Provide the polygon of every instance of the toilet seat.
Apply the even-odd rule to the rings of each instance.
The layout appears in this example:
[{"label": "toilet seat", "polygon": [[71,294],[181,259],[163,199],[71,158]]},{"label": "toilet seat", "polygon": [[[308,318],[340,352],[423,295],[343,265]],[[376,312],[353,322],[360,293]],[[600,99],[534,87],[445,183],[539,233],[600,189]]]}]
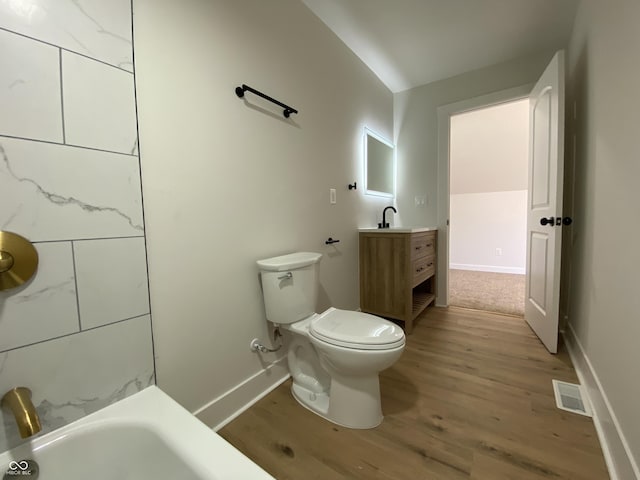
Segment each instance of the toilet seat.
[{"label": "toilet seat", "polygon": [[405,336],[403,330],[398,326],[388,321],[376,316],[360,312],[341,310],[331,307],[310,322],[309,334],[318,340],[337,346],[361,350],[387,350],[405,346]]}]

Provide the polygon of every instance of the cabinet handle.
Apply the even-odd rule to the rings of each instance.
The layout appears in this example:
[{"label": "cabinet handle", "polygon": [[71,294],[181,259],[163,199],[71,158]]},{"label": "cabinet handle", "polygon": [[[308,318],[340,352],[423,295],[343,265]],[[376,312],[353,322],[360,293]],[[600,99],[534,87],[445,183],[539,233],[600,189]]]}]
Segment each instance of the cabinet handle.
[{"label": "cabinet handle", "polygon": [[428,264],[427,267],[429,267],[433,266],[433,262],[432,262]]},{"label": "cabinet handle", "polygon": [[424,267],[419,267],[421,268],[416,269],[416,273],[418,273],[422,271],[423,269],[424,271]]},{"label": "cabinet handle", "polygon": [[416,245],[415,250],[419,250],[423,247],[421,246],[417,246]]}]

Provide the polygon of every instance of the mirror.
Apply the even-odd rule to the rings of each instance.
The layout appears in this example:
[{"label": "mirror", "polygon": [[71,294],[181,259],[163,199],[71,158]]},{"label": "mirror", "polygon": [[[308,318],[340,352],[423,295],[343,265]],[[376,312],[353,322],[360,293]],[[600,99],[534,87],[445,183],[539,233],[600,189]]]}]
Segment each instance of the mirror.
[{"label": "mirror", "polygon": [[395,153],[393,144],[369,129],[365,128],[364,152],[365,178],[365,194],[387,197],[394,197],[395,193]]}]

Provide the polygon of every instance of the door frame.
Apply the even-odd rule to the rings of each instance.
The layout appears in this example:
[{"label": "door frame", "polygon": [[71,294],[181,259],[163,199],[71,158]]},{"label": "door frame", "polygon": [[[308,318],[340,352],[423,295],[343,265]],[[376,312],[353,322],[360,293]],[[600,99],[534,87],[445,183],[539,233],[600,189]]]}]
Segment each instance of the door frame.
[{"label": "door frame", "polygon": [[446,307],[449,303],[449,227],[447,223],[450,216],[450,118],[454,115],[521,99],[528,98],[535,83],[529,83],[523,85],[441,106],[437,109],[438,123],[438,159],[437,224],[438,228],[437,283],[435,305]]}]

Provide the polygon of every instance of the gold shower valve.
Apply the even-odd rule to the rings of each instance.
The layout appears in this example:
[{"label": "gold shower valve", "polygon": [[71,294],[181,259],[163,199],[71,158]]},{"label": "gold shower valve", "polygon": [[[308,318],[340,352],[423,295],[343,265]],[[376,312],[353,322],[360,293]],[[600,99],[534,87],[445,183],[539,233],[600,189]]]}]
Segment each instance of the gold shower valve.
[{"label": "gold shower valve", "polygon": [[0,250],[0,273],[4,273],[10,270],[13,266],[15,262],[13,256],[8,252]]},{"label": "gold shower valve", "polygon": [[17,287],[22,285],[28,281],[36,272],[38,264],[38,254],[36,250],[29,240],[17,234],[10,232],[0,231],[0,291]]}]

